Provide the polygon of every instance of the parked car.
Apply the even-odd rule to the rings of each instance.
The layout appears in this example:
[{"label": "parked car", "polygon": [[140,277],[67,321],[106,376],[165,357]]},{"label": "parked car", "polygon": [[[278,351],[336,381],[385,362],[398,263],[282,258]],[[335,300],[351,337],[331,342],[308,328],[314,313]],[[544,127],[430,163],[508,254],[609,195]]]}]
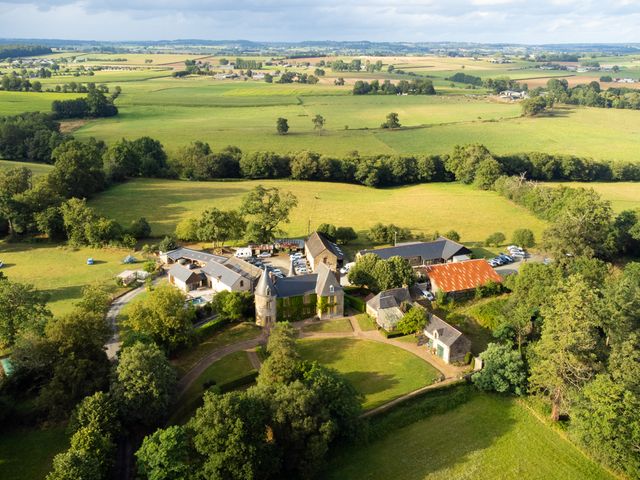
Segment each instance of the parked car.
[{"label": "parked car", "polygon": [[308,271],[306,267],[296,268],[296,273],[302,274],[303,273],[308,273]]},{"label": "parked car", "polygon": [[427,290],[422,290],[421,292],[423,296],[424,297],[431,302],[435,300],[435,297],[432,292],[431,292]]},{"label": "parked car", "polygon": [[526,257],[526,252],[523,250],[514,250],[509,253],[514,257],[522,257],[522,258]]},{"label": "parked car", "polygon": [[273,267],[272,272],[277,275],[278,274],[282,274],[282,271],[278,268],[274,268]]},{"label": "parked car", "polygon": [[303,257],[303,254],[298,252],[299,253],[290,254],[290,258],[294,259],[299,259]]},{"label": "parked car", "polygon": [[508,263],[512,263],[514,260],[511,256],[504,254],[500,253],[498,256],[498,257]]},{"label": "parked car", "polygon": [[257,255],[258,258],[268,258],[272,256],[271,253],[267,252],[262,252]]},{"label": "parked car", "polygon": [[284,275],[281,273],[275,273],[274,271],[274,276],[278,278],[284,278]]}]

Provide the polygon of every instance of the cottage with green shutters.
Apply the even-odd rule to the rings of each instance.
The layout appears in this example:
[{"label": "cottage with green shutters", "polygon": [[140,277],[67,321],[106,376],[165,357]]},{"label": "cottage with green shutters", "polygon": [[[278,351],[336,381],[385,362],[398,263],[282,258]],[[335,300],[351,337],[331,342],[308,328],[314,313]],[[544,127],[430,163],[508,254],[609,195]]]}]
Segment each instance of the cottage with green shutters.
[{"label": "cottage with green shutters", "polygon": [[282,278],[273,277],[266,269],[261,276],[255,291],[256,323],[262,326],[267,326],[277,321],[295,321],[315,317],[322,319],[337,318],[344,316],[344,292],[334,272],[327,266],[323,264],[318,264],[316,273]]}]

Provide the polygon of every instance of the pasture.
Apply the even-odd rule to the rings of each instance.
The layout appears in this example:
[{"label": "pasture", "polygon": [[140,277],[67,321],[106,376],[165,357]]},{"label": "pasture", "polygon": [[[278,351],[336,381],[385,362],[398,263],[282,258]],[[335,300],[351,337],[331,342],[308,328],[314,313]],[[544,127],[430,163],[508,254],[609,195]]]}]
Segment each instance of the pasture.
[{"label": "pasture", "polygon": [[53,168],[52,165],[38,163],[20,162],[5,160],[0,160],[0,173],[1,171],[19,167],[25,167],[31,170],[34,177],[42,176],[48,173]]},{"label": "pasture", "polygon": [[569,182],[548,183],[549,186],[562,185],[574,188],[590,188],[596,191],[604,199],[610,201],[613,209],[616,212],[633,209],[640,209],[640,184],[632,182],[591,182],[587,183]]},{"label": "pasture", "polygon": [[443,233],[453,229],[459,233],[463,242],[483,241],[491,232],[502,231],[508,238],[516,228],[531,228],[538,239],[546,225],[525,209],[510,202],[494,192],[482,191],[466,185],[454,183],[434,183],[382,189],[375,189],[351,184],[281,180],[210,182],[191,182],[174,180],[140,179],[118,185],[97,196],[88,203],[100,213],[125,225],[140,217],[146,217],[151,226],[153,237],[172,233],[177,223],[184,218],[195,217],[208,208],[233,209],[239,207],[244,196],[258,184],[292,192],[298,199],[298,206],[292,210],[290,223],[281,225],[286,236],[299,237],[323,223],[353,227],[361,237],[355,245],[364,244],[364,232],[379,222],[409,228],[415,233],[431,234],[437,231]]},{"label": "pasture", "polygon": [[322,478],[346,480],[365,479],[372,480],[440,480],[463,479],[486,480],[527,480],[550,479],[577,480],[612,480],[616,478],[588,457],[579,449],[537,418],[516,399],[494,395],[475,393],[468,402],[444,414],[433,415],[397,429],[392,428],[386,435],[365,445],[342,449],[333,456]]},{"label": "pasture", "polygon": [[[32,284],[38,289],[50,295],[49,307],[55,315],[67,313],[73,308],[73,304],[81,298],[81,290],[86,284],[98,283],[106,286],[115,293],[118,289],[115,283],[115,276],[122,271],[132,267],[121,262],[131,251],[109,248],[96,249],[87,247],[79,248],[65,247],[47,243],[10,243],[0,240],[0,260],[6,265],[1,269],[5,275],[15,281]],[[90,266],[85,263],[88,257],[94,258],[95,264]]]},{"label": "pasture", "polygon": [[317,361],[322,364],[336,369],[364,396],[363,409],[370,409],[394,399],[402,395],[434,382],[439,373],[434,367],[411,353],[393,346],[377,342],[347,338],[332,338],[328,339],[315,339],[299,340],[297,345],[303,359]]}]

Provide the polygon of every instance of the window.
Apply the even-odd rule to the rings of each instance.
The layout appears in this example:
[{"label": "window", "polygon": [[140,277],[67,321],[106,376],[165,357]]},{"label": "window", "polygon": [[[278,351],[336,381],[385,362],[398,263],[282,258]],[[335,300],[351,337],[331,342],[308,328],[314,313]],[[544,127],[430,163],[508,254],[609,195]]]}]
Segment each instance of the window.
[{"label": "window", "polygon": [[244,281],[242,280],[240,280],[240,287],[244,287]]},{"label": "window", "polygon": [[330,285],[329,288],[330,293],[333,294],[335,291],[335,289],[333,285]]}]

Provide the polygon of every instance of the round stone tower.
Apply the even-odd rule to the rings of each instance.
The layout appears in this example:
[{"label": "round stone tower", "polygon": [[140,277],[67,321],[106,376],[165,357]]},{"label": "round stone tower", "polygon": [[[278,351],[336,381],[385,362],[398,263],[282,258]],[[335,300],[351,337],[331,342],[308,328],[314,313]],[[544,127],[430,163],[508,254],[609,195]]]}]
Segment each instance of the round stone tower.
[{"label": "round stone tower", "polygon": [[255,304],[256,322],[259,326],[268,327],[276,322],[276,293],[275,286],[272,280],[269,272],[265,269],[262,274],[255,290]]}]

